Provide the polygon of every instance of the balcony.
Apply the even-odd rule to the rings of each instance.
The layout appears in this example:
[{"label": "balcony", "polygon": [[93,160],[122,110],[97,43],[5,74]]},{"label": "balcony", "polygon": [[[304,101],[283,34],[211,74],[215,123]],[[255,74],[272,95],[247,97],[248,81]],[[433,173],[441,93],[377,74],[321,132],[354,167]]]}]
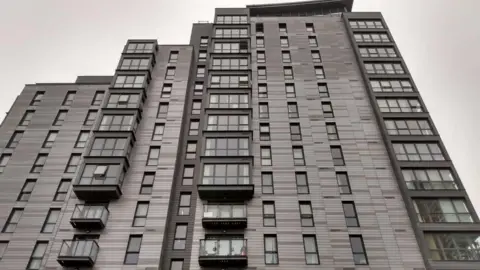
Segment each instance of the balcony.
[{"label": "balcony", "polygon": [[92,201],[108,201],[120,198],[122,194],[121,188],[125,171],[123,167],[119,164],[85,164],[83,171],[73,186],[73,190],[79,200]]},{"label": "balcony", "polygon": [[242,201],[249,200],[253,197],[254,191],[254,185],[249,183],[249,179],[243,181],[231,182],[219,181],[213,182],[203,181],[201,184],[197,185],[199,195],[202,200],[221,201]]},{"label": "balcony", "polygon": [[240,268],[248,266],[247,245],[247,239],[206,239],[204,240],[200,240],[200,247],[199,262],[200,266],[205,267],[225,268],[230,267]]},{"label": "balcony", "polygon": [[204,211],[202,220],[202,224],[204,228],[209,229],[243,229],[247,227],[246,205],[221,205],[209,204],[204,206]]},{"label": "balcony", "polygon": [[105,226],[108,219],[109,213],[108,209],[103,205],[76,205],[72,216],[70,222],[73,227],[79,229],[103,229]]},{"label": "balcony", "polygon": [[64,240],[59,254],[57,259],[58,263],[64,267],[73,267],[77,268],[84,267],[92,267],[95,263],[99,250],[99,246],[95,240]]},{"label": "balcony", "polygon": [[409,190],[425,190],[429,191],[434,190],[458,190],[458,188],[455,182],[451,181],[406,181],[407,186]]}]

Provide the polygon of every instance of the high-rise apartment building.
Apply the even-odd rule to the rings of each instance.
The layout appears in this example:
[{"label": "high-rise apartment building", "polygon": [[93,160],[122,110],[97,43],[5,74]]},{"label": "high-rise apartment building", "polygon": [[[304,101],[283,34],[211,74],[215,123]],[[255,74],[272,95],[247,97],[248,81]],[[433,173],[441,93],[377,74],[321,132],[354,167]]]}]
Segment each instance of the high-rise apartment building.
[{"label": "high-rise apartment building", "polygon": [[128,40],[113,76],[80,76],[76,82],[26,85],[0,127],[0,269],[119,269],[173,270],[202,269],[376,269],[480,269],[480,231],[479,220],[387,26],[381,14],[351,12],[352,0],[319,0],[304,2],[216,9],[214,23],[194,23],[190,45],[158,45],[156,40]]}]

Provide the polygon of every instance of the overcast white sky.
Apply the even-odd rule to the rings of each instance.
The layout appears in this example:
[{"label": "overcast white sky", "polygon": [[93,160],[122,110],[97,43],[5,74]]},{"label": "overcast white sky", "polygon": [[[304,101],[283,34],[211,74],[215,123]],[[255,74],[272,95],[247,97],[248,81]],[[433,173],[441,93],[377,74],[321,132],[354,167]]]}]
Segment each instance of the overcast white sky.
[{"label": "overcast white sky", "polygon": [[[160,44],[186,44],[189,40],[192,23],[202,20],[213,21],[214,7],[242,7],[248,4],[287,2],[275,0],[134,0],[79,0],[75,1],[57,0],[4,0],[0,12],[0,58],[3,64],[0,68],[0,85],[2,92],[0,102],[0,120],[26,84],[40,82],[73,82],[77,75],[108,75],[113,74],[123,46],[128,38],[156,38]],[[475,154],[480,152],[477,103],[480,99],[478,79],[480,68],[480,19],[478,15],[480,0],[355,0],[353,11],[379,11],[383,13],[404,58],[423,97],[460,176],[478,212],[480,208],[480,198],[477,194],[480,188],[480,165]]]}]

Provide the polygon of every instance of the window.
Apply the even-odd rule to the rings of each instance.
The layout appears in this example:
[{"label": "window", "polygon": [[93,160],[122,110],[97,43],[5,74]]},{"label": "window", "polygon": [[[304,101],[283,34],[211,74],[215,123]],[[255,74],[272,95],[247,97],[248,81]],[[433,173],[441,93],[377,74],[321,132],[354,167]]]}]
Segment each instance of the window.
[{"label": "window", "polygon": [[267,123],[260,123],[260,140],[263,141],[269,141],[270,139],[270,125]]},{"label": "window", "polygon": [[336,123],[326,123],[326,127],[328,139],[331,140],[339,140],[338,129],[337,131]]},{"label": "window", "polygon": [[398,98],[394,99],[390,98],[389,99],[385,98],[377,98],[377,103],[379,107],[381,112],[404,112],[402,113],[409,112],[407,113],[416,112],[423,112],[423,108],[418,99],[408,99]]},{"label": "window", "polygon": [[28,201],[30,197],[36,183],[36,179],[27,179],[22,188],[17,198],[17,201]]},{"label": "window", "polygon": [[390,58],[397,57],[397,55],[394,48],[392,47],[360,47],[359,49],[361,57],[368,57],[377,58],[381,57],[386,58]]},{"label": "window", "polygon": [[268,97],[268,93],[267,84],[259,84],[258,87],[258,97],[261,98],[266,98]]},{"label": "window", "polygon": [[268,265],[275,265],[279,263],[278,254],[278,250],[277,239],[276,235],[265,235],[264,238],[264,244],[265,264]]},{"label": "window", "polygon": [[45,164],[46,160],[48,156],[48,154],[38,154],[38,155],[31,169],[30,173],[39,173],[42,171]]},{"label": "window", "polygon": [[318,90],[320,97],[324,98],[329,97],[329,93],[328,88],[326,84],[323,84],[319,83],[318,85],[317,83]]},{"label": "window", "polygon": [[220,38],[241,38],[248,37],[248,29],[246,28],[216,28],[215,31],[215,37]]},{"label": "window", "polygon": [[263,48],[265,47],[264,38],[262,37],[256,37],[256,47],[259,48]]},{"label": "window", "polygon": [[192,112],[191,110],[192,115],[196,115],[200,114],[201,110],[201,105],[202,105],[201,101],[195,100],[194,100],[192,104]]},{"label": "window", "polygon": [[[19,126],[28,126],[30,124],[31,120],[32,119],[35,112],[34,110],[27,110],[21,120],[19,124]],[[57,117],[58,119],[58,116]]]},{"label": "window", "polygon": [[269,110],[268,103],[259,103],[259,118],[262,119],[268,119],[269,117]]},{"label": "window", "polygon": [[345,172],[338,172],[336,173],[337,185],[338,185],[340,194],[351,194],[351,190],[349,180],[348,174]]},{"label": "window", "polygon": [[216,42],[214,45],[214,53],[244,53],[248,52],[248,43],[245,41],[241,41],[237,42]]},{"label": "window", "polygon": [[178,60],[178,51],[171,51],[169,57],[169,63],[176,63]]},{"label": "window", "polygon": [[248,164],[204,164],[202,182],[203,185],[244,185],[250,183],[250,170]]},{"label": "window", "polygon": [[314,225],[313,213],[311,203],[310,201],[300,201],[299,204],[300,209],[301,225],[303,227],[313,227]]},{"label": "window", "polygon": [[11,157],[11,154],[2,154],[0,158],[0,173],[4,173],[3,172]]},{"label": "window", "polygon": [[130,131],[135,130],[137,124],[133,115],[103,115],[99,128],[100,131]]},{"label": "window", "polygon": [[204,87],[203,82],[195,82],[194,91],[194,95],[197,96],[202,96],[203,94],[203,89]]},{"label": "window", "polygon": [[291,149],[293,149],[293,153],[294,165],[299,166],[305,166],[305,162],[304,155],[303,147],[301,146],[295,146]]},{"label": "window", "polygon": [[189,142],[187,143],[186,154],[186,159],[195,159],[196,157],[197,143],[195,142]]},{"label": "window", "polygon": [[42,100],[45,93],[44,91],[37,91],[35,95],[30,104],[30,106],[35,106],[39,105]]},{"label": "window", "polygon": [[368,263],[367,255],[365,249],[362,236],[358,235],[350,235],[349,237],[355,265],[367,265]]},{"label": "window", "polygon": [[136,59],[129,58],[125,58],[124,60],[123,58],[120,68],[122,70],[146,70],[148,69],[150,65],[150,61],[147,57],[147,59],[143,58],[145,59],[134,58]]},{"label": "window", "polygon": [[161,96],[163,98],[169,98],[171,96],[172,88],[172,84],[164,84],[162,89]]},{"label": "window", "polygon": [[320,54],[321,53],[317,50],[313,51],[311,51],[312,59],[313,62],[316,63],[320,63],[322,62]]},{"label": "window", "polygon": [[209,39],[208,37],[201,37],[200,42],[200,47],[208,47]]},{"label": "window", "polygon": [[207,138],[205,146],[205,156],[245,156],[249,155],[249,145],[248,138]]},{"label": "window", "polygon": [[116,79],[114,85],[115,88],[142,88],[144,84],[145,80],[145,75],[133,75],[127,76],[123,75],[120,75],[116,77]]},{"label": "window", "polygon": [[147,224],[146,223],[149,207],[149,202],[138,202],[136,208],[132,225],[134,227],[143,227]]},{"label": "window", "polygon": [[265,63],[266,61],[266,56],[264,51],[257,51],[257,63]]},{"label": "window", "polygon": [[289,98],[295,98],[296,96],[295,85],[293,84],[285,84],[286,97]]},{"label": "window", "polygon": [[316,239],[315,235],[303,235],[303,239],[305,255],[306,263],[307,265],[311,265],[320,264],[319,259],[317,245]]},{"label": "window", "polygon": [[356,29],[375,28],[379,29],[383,29],[384,27],[381,21],[380,20],[370,21],[366,21],[363,20],[359,21],[349,21],[350,27]]},{"label": "window", "polygon": [[445,160],[439,145],[436,143],[393,143],[393,147],[396,154],[397,159],[400,161],[441,161]]},{"label": "window", "polygon": [[91,105],[93,106],[97,106],[101,105],[102,102],[104,97],[105,93],[104,91],[96,91],[93,99]]},{"label": "window", "polygon": [[210,83],[210,87],[215,88],[243,88],[248,87],[250,86],[249,82],[249,78],[248,75],[222,75],[224,76],[212,75]]},{"label": "window", "polygon": [[291,63],[291,56],[289,51],[282,51],[282,62],[285,63]]},{"label": "window", "polygon": [[289,44],[288,37],[280,37],[280,46],[283,48],[288,48],[289,46]]},{"label": "window", "polygon": [[64,201],[67,195],[68,191],[71,181],[70,179],[62,179],[59,184],[57,188],[56,192],[54,196],[53,201]]},{"label": "window", "polygon": [[365,67],[368,74],[405,74],[405,72],[402,66],[402,64],[398,63],[365,63]]},{"label": "window", "polygon": [[360,227],[357,214],[354,202],[342,202],[343,209],[347,227]]},{"label": "window", "polygon": [[23,214],[24,209],[22,208],[13,208],[11,211],[7,221],[6,222],[3,228],[2,233],[13,233],[15,230]]},{"label": "window", "polygon": [[262,194],[272,194],[274,193],[273,178],[273,174],[270,172],[262,172],[261,176],[262,184]]},{"label": "window", "polygon": [[42,148],[51,148],[53,145],[58,134],[58,131],[49,131],[45,140],[43,143]]},{"label": "window", "polygon": [[408,120],[395,120],[384,120],[385,125],[387,129],[389,135],[432,135],[434,134],[428,120],[414,120],[416,119]]},{"label": "window", "polygon": [[235,131],[244,131],[249,130],[249,120],[248,115],[209,115],[207,121],[207,130],[216,131],[228,131],[226,130]]},{"label": "window", "polygon": [[139,256],[142,240],[142,235],[130,235],[124,261],[124,264],[129,265],[136,265],[138,262]]},{"label": "window", "polygon": [[[125,154],[127,143],[127,138],[95,138],[91,149],[89,155],[92,156],[120,156]],[[128,153],[128,148],[127,153]]]},{"label": "window", "polygon": [[373,91],[376,92],[413,92],[413,87],[409,80],[371,80],[370,83]]},{"label": "window", "polygon": [[169,103],[167,103],[161,102],[163,103],[159,103],[159,106],[157,114],[157,118],[162,118],[167,116],[168,111],[169,107]]},{"label": "window", "polygon": [[311,34],[315,33],[315,31],[313,23],[306,23],[306,29],[309,34]]},{"label": "window", "polygon": [[48,213],[42,228],[41,232],[44,233],[51,233],[53,232],[57,221],[60,214],[60,209],[50,209]]},{"label": "window", "polygon": [[173,249],[176,250],[181,250],[185,249],[186,241],[187,229],[187,225],[185,224],[176,224],[176,229],[175,231]]},{"label": "window", "polygon": [[65,173],[75,173],[77,169],[81,159],[81,154],[72,154],[69,159],[68,163],[65,169]]},{"label": "window", "polygon": [[317,47],[318,45],[316,37],[312,36],[310,36],[308,37],[309,45],[313,47]]},{"label": "window", "polygon": [[75,184],[80,185],[121,185],[123,181],[124,173],[119,164],[103,164],[99,165],[93,164],[86,164],[83,171],[79,181]]},{"label": "window", "polygon": [[480,256],[480,247],[479,249],[480,235],[477,233],[425,233],[425,240],[430,251],[430,259],[434,261],[455,261],[477,261]]},{"label": "window", "polygon": [[89,110],[87,114],[86,119],[84,121],[83,125],[88,126],[89,126],[93,125],[97,117],[97,110]]},{"label": "window", "polygon": [[256,34],[263,34],[264,32],[264,30],[263,23],[257,23],[255,24]]},{"label": "window", "polygon": [[324,118],[333,118],[334,116],[334,114],[331,102],[323,102],[321,103],[323,112]]},{"label": "window", "polygon": [[294,78],[293,68],[291,67],[285,67],[283,68],[284,74],[284,79],[287,80],[293,80]]},{"label": "window", "polygon": [[127,48],[126,53],[149,53],[153,52],[154,48],[154,44],[152,43],[129,43]]},{"label": "window", "polygon": [[315,67],[315,75],[317,79],[325,79],[325,75],[324,72],[323,67]]},{"label": "window", "polygon": [[246,205],[242,204],[215,204],[209,203],[204,205],[203,218],[207,218],[211,219],[213,218],[222,219],[229,218],[227,219],[233,218],[231,219],[243,218],[247,217],[246,214]]},{"label": "window", "polygon": [[302,136],[301,132],[300,123],[290,123],[290,130],[291,140],[294,141],[300,141],[302,140]]},{"label": "window", "polygon": [[154,180],[155,176],[155,172],[145,172],[143,176],[142,182],[139,194],[143,194],[148,195],[152,193]]},{"label": "window", "polygon": [[296,102],[288,102],[287,104],[288,110],[288,114],[289,118],[298,118],[299,116],[297,104]]},{"label": "window", "polygon": [[8,148],[12,149],[17,147],[19,143],[23,136],[24,132],[22,131],[15,131],[9,141],[7,145],[7,149]]},{"label": "window", "polygon": [[160,156],[160,147],[150,147],[146,164],[148,166],[157,166]]},{"label": "window", "polygon": [[41,267],[45,252],[47,248],[48,244],[48,242],[41,241],[37,241],[35,245],[31,255],[26,269],[29,270],[38,270],[42,268],[43,267]]},{"label": "window", "polygon": [[267,76],[266,67],[258,67],[257,73],[259,81],[260,80],[266,80],[267,78]]},{"label": "window", "polygon": [[295,172],[296,183],[297,189],[297,194],[309,194],[309,189],[308,180],[306,172]]},{"label": "window", "polygon": [[452,172],[448,169],[402,169],[402,173],[408,189],[413,190],[457,190],[458,188],[455,182]]},{"label": "window", "polygon": [[77,148],[83,148],[85,147],[89,137],[89,131],[81,131],[78,136],[74,147]]},{"label": "window", "polygon": [[417,214],[418,220],[423,223],[472,223],[473,221],[464,199],[413,199],[414,207]]},{"label": "window", "polygon": [[205,66],[197,66],[197,75],[195,75],[199,78],[203,78],[205,75]]},{"label": "window", "polygon": [[356,33],[355,35],[354,33],[355,41],[358,42],[366,42],[370,43],[375,42],[383,43],[387,42],[391,42],[390,38],[389,38],[388,34],[384,33],[365,33],[359,34],[361,33]]},{"label": "window", "polygon": [[188,135],[191,136],[197,136],[199,133],[199,120],[191,120],[190,122],[189,131]]},{"label": "window", "polygon": [[173,260],[172,258],[169,270],[183,270],[183,259],[177,259]]},{"label": "window", "polygon": [[174,67],[167,67],[166,73],[165,76],[165,80],[173,80],[175,76],[176,70],[176,68]]},{"label": "window", "polygon": [[194,171],[194,167],[192,166],[186,166],[185,168],[184,166],[183,174],[182,185],[192,185],[193,183]]},{"label": "window", "polygon": [[279,32],[282,34],[287,34],[287,27],[285,23],[279,23]]},{"label": "window", "polygon": [[192,193],[181,193],[180,196],[178,214],[179,216],[188,215],[190,214],[191,194]]},{"label": "window", "polygon": [[9,242],[10,241],[0,241],[0,260],[2,259],[8,246]]},{"label": "window", "polygon": [[266,146],[262,146],[261,149],[261,165],[264,166],[272,166],[272,160],[271,147]]},{"label": "window", "polygon": [[276,225],[275,209],[275,205],[273,201],[264,201],[263,204],[263,226],[266,227],[275,227]]},{"label": "window", "polygon": [[199,52],[198,61],[206,61],[207,57],[207,52],[205,51],[201,51]]},{"label": "window", "polygon": [[68,106],[72,105],[74,99],[76,94],[76,91],[68,91],[66,95],[62,104],[62,106]]},{"label": "window", "polygon": [[162,123],[159,123],[155,124],[152,136],[152,140],[155,141],[161,141],[163,138],[165,126],[166,125]]},{"label": "window", "polygon": [[342,150],[340,146],[331,146],[331,152],[333,160],[334,165],[337,166],[344,166],[345,164],[344,158]]},{"label": "window", "polygon": [[210,95],[209,104],[209,108],[227,108],[231,109],[244,108],[249,108],[249,99],[248,94],[212,94]]},{"label": "window", "polygon": [[212,69],[219,70],[244,70],[249,69],[248,60],[247,58],[213,58],[212,63]]}]

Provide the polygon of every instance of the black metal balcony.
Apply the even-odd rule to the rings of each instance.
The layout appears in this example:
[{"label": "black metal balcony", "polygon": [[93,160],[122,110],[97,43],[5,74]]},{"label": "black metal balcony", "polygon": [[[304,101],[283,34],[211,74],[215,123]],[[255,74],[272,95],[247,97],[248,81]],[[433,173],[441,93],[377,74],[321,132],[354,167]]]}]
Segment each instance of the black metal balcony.
[{"label": "black metal balcony", "polygon": [[76,205],[72,216],[70,222],[73,227],[79,229],[103,229],[105,226],[108,219],[109,213],[108,209],[103,205]]},{"label": "black metal balcony", "polygon": [[200,240],[200,245],[199,262],[200,266],[205,267],[225,268],[230,267],[240,268],[248,266],[247,245],[247,239],[206,239],[204,240]]},{"label": "black metal balcony", "polygon": [[92,267],[95,263],[99,250],[99,246],[95,240],[64,240],[59,254],[57,259],[58,263],[64,267],[78,267],[76,268],[85,267]]},{"label": "black metal balcony", "polygon": [[223,201],[243,201],[248,200],[252,198],[254,193],[254,185],[250,183],[249,177],[241,177],[229,179],[210,179],[204,176],[202,183],[197,186],[199,195],[202,200]]},{"label": "black metal balcony", "polygon": [[79,199],[86,201],[108,201],[120,198],[122,194],[121,187],[122,186],[125,168],[122,164],[110,164],[85,164],[82,174],[77,177],[77,180],[73,186],[73,191]]},{"label": "black metal balcony", "polygon": [[247,223],[246,206],[244,205],[210,204],[206,204],[204,207],[204,211],[202,220],[202,224],[204,228],[213,229],[243,229],[247,227]]}]

